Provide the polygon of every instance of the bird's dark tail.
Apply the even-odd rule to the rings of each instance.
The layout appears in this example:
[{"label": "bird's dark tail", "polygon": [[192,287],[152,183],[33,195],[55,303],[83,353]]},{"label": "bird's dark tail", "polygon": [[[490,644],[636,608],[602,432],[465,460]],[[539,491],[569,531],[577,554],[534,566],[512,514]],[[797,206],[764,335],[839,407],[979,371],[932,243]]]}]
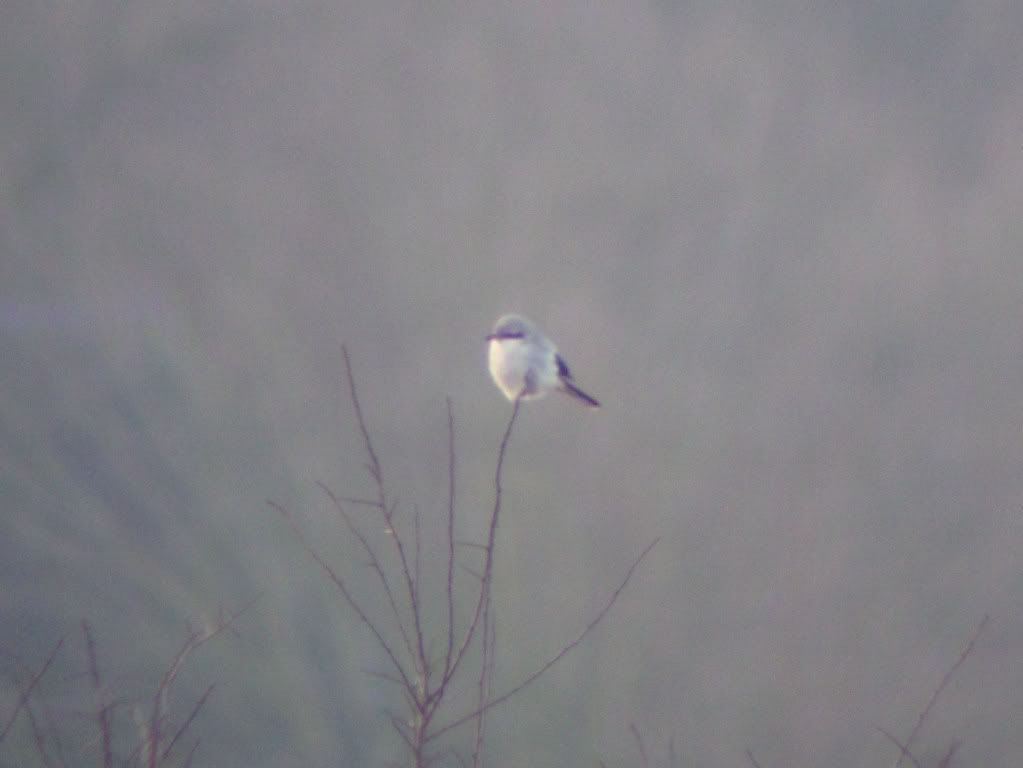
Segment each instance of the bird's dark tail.
[{"label": "bird's dark tail", "polygon": [[595,409],[600,407],[600,403],[595,399],[578,388],[571,381],[566,379],[561,379],[561,391],[577,399],[589,407]]}]

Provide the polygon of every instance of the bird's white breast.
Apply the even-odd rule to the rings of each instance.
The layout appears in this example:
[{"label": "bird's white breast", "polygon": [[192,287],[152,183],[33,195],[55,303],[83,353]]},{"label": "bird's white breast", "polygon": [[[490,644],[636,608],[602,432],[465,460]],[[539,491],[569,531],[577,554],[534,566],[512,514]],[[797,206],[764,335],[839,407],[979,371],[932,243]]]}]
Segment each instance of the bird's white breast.
[{"label": "bird's white breast", "polygon": [[[558,384],[554,347],[544,340],[540,342],[518,339],[504,339],[490,341],[489,358],[490,372],[496,383],[508,399],[513,400],[521,395],[525,400],[542,397]],[[523,393],[528,385],[529,391]]]},{"label": "bird's white breast", "polygon": [[512,339],[498,340],[490,341],[489,350],[489,370],[495,382],[509,400],[513,400],[519,395],[525,385],[526,375],[530,364],[527,345],[521,339]]}]

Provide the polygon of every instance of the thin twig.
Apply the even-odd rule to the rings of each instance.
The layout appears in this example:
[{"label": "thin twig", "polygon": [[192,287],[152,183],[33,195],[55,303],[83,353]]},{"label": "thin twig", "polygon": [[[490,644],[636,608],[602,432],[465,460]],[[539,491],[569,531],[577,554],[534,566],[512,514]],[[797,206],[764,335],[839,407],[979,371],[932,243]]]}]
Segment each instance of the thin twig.
[{"label": "thin twig", "polygon": [[49,740],[56,755],[56,764],[62,768],[66,768],[69,764],[68,759],[68,753],[63,745],[63,741],[60,737],[60,730],[57,726],[57,721],[47,697],[38,690],[36,692],[37,704],[42,710],[42,715],[45,722],[45,730],[35,724],[36,712],[32,709],[33,703],[29,701],[27,709],[34,731],[38,726],[40,730],[40,738]]},{"label": "thin twig", "polygon": [[[489,697],[490,687],[492,680],[493,651],[495,632],[494,620],[491,614],[492,595],[488,593],[483,616],[481,651],[480,673],[477,685],[477,706],[482,708]],[[481,768],[483,764],[483,753],[486,717],[486,711],[481,709],[476,721],[476,728],[472,761],[473,768]]]},{"label": "thin twig", "polygon": [[881,726],[875,726],[876,729],[891,741],[894,745],[898,747],[901,755],[908,758],[916,768],[923,768],[921,764],[905,745],[900,742],[897,737]]},{"label": "thin twig", "polygon": [[377,487],[377,495],[379,507],[390,530],[393,534],[392,537],[401,565],[414,624],[417,654],[414,655],[419,676],[424,682],[423,689],[425,697],[425,683],[428,673],[421,619],[421,609],[416,596],[416,589],[402,541],[395,527],[392,511],[388,511],[386,500],[381,464],[374,448],[359,400],[350,357],[346,346],[342,344],[342,349],[350,395],[357,422],[369,460],[368,467]]},{"label": "thin twig", "polygon": [[308,555],[314,560],[339,590],[349,606],[370,630],[379,646],[383,649],[407,689],[413,689],[413,683],[398,659],[396,654],[384,638],[382,634],[351,593],[346,583],[342,578],[307,541],[302,531],[297,525],[286,508],[272,501],[267,501],[268,505],[279,513],[289,525]]},{"label": "thin twig", "polygon": [[175,681],[186,658],[194,651],[222,633],[233,628],[233,623],[245,612],[261,598],[261,593],[232,614],[225,615],[218,613],[217,621],[209,627],[191,630],[164,673],[153,697],[152,710],[147,738],[148,764],[149,768],[157,768],[160,758],[161,729],[164,719],[167,696],[171,687]]},{"label": "thin twig", "polygon": [[46,737],[39,725],[30,701],[25,706],[26,713],[35,742],[38,755],[45,768],[51,768],[52,764],[49,757],[46,747]]},{"label": "thin twig", "polygon": [[347,497],[341,497],[341,500],[347,503],[357,505],[370,506],[378,509],[380,506],[379,502],[375,500]]},{"label": "thin twig", "polygon": [[745,752],[748,759],[754,768],[762,768],[758,762],[754,756],[753,752],[749,748]]},{"label": "thin twig", "polygon": [[404,682],[397,678],[384,672],[363,668],[362,672],[367,675],[373,677],[404,687]]},{"label": "thin twig", "polygon": [[383,483],[381,467],[372,443],[362,412],[357,393],[350,357],[346,346],[342,344],[342,351],[345,363],[350,395],[358,426],[362,434],[364,444],[367,450],[370,462],[370,471],[379,488]]},{"label": "thin twig", "polygon": [[189,752],[184,763],[184,768],[190,768],[193,762],[194,756],[199,746],[200,742],[201,741],[197,740]]},{"label": "thin twig", "polygon": [[657,543],[659,539],[655,538],[642,552],[629,568],[624,578],[607,602],[594,618],[579,634],[576,638],[565,646],[553,657],[537,670],[513,688],[479,708],[461,717],[439,729],[430,735],[430,739],[434,739],[456,727],[474,718],[481,711],[487,710],[503,702],[514,695],[533,682],[580,644],[585,638],[601,621],[607,614],[629,582],[636,569]]},{"label": "thin twig", "polygon": [[415,657],[411,641],[401,617],[394,594],[377,555],[366,537],[356,525],[353,519],[334,492],[322,482],[317,481],[317,485],[321,488],[331,501],[349,531],[356,537],[369,559],[369,565],[377,575],[386,595],[391,611],[399,628],[401,635],[410,658]]},{"label": "thin twig", "polygon": [[191,631],[168,667],[160,684],[165,687],[173,683],[186,657],[194,651],[216,637],[225,632],[233,630],[235,622],[263,597],[261,592],[235,611],[225,615],[222,611],[218,612],[218,619],[206,627]]},{"label": "thin twig", "polygon": [[12,727],[21,709],[26,706],[34,690],[55,659],[67,636],[66,634],[60,637],[43,664],[20,693],[16,704],[6,723],[0,732],[0,742],[2,742]]},{"label": "thin twig", "polygon": [[637,746],[643,766],[649,765],[644,745],[641,735],[635,723],[629,723],[629,729],[633,736]]},{"label": "thin twig", "polygon": [[392,713],[389,716],[392,727],[396,730],[408,747],[413,750],[415,749],[412,739],[406,732],[408,725],[397,716]]},{"label": "thin twig", "polygon": [[[937,688],[932,695],[926,706],[919,716],[906,741],[906,750],[909,750],[940,695],[949,682],[956,671],[964,662],[971,652],[976,642],[985,628],[989,620],[989,615],[984,615],[973,635],[957,660],[945,674]],[[899,758],[894,768],[900,768],[905,753],[901,753]]]},{"label": "thin twig", "polygon": [[945,755],[939,764],[938,768],[948,768],[950,765],[953,757],[957,751],[960,745],[958,741],[953,741]]},{"label": "thin twig", "polygon": [[90,627],[87,621],[83,620],[81,626],[86,642],[90,674],[95,694],[97,706],[97,724],[100,733],[104,768],[111,768],[113,760],[112,754],[111,731],[108,708],[105,703],[95,646]]},{"label": "thin twig", "polygon": [[57,758],[59,765],[66,768],[68,764],[67,751],[63,743],[55,714],[46,697],[40,697],[40,703],[46,723],[47,731],[55,749]]},{"label": "thin twig", "polygon": [[418,605],[422,582],[421,577],[421,561],[422,541],[420,521],[420,513],[418,505],[414,505],[413,513],[414,529],[414,562],[413,597]]},{"label": "thin twig", "polygon": [[448,420],[448,453],[449,485],[447,519],[448,561],[446,590],[448,607],[448,633],[444,667],[442,679],[446,678],[450,669],[452,656],[454,648],[454,625],[455,621],[454,604],[454,576],[455,542],[454,534],[455,522],[455,481],[456,477],[455,464],[455,442],[453,408],[451,398],[447,396],[446,400]]},{"label": "thin twig", "polygon": [[212,692],[215,688],[215,684],[210,684],[198,700],[189,714],[169,742],[161,757],[162,760],[166,760],[177,742],[184,734],[194,720]]},{"label": "thin twig", "polygon": [[386,518],[393,532],[392,539],[399,557],[405,581],[406,593],[413,619],[417,651],[415,657],[417,661],[416,666],[421,676],[425,679],[426,673],[426,659],[424,643],[424,636],[421,625],[421,611],[416,595],[416,586],[411,572],[402,541],[392,522],[392,517],[389,513]]},{"label": "thin twig", "polygon": [[490,522],[484,558],[484,566],[479,595],[471,622],[448,670],[440,685],[446,685],[459,666],[471,642],[480,619],[490,580],[493,565],[495,540],[502,500],[501,476],[508,444],[522,401],[517,398],[514,403],[513,410],[499,448],[495,474],[495,500]]}]

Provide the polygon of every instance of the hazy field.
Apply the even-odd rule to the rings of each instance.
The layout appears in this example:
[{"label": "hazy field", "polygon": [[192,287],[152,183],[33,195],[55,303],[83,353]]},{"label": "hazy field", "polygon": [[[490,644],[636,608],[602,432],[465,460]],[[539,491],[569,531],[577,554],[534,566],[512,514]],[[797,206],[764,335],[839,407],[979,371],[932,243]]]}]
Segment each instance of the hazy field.
[{"label": "hazy field", "polygon": [[[916,737],[913,754],[929,768],[961,740],[953,765],[1016,768],[1023,763],[1023,155],[1023,5],[1007,1],[859,3],[384,3],[12,2],[0,9],[0,726],[60,636],[70,633],[37,692],[66,730],[67,764],[98,764],[82,619],[91,622],[106,693],[129,704],[151,694],[188,630],[257,599],[229,632],[200,647],[183,668],[171,704],[180,718],[211,683],[217,685],[188,735],[201,740],[195,766],[380,766],[406,758],[386,714],[403,706],[378,647],[266,500],[279,501],[377,612],[385,608],[363,558],[315,483],[356,498],[374,492],[345,385],[341,343],[347,344],[386,483],[405,527],[420,510],[429,636],[443,648],[448,395],[453,399],[457,447],[457,517],[465,538],[481,539],[493,500],[494,460],[511,408],[487,377],[483,337],[502,312],[529,314],[557,340],[580,385],[605,404],[594,414],[555,397],[522,408],[507,456],[494,578],[497,693],[515,684],[585,627],[648,541],[661,539],[603,623],[542,680],[490,714],[486,766],[637,766],[636,724],[653,764],[665,764],[670,737],[682,766],[748,766],[747,748],[764,768],[892,766],[899,753],[877,726],[904,738],[985,614],[991,621]],[[41,764],[24,712],[0,747],[1,767]],[[378,538],[386,535],[365,509],[354,508]],[[461,621],[472,608],[467,587],[458,594]],[[131,706],[115,713],[132,736]],[[466,750],[468,728],[450,742]]]}]

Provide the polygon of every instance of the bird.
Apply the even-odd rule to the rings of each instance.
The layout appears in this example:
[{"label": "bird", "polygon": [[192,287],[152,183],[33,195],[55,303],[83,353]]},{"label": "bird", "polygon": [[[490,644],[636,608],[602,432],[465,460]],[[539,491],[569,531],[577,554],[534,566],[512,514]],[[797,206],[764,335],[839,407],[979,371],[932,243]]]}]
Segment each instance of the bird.
[{"label": "bird", "polygon": [[600,407],[600,403],[575,385],[570,370],[554,344],[528,318],[515,314],[506,314],[499,318],[490,334],[485,337],[488,343],[489,371],[496,385],[510,401],[541,398],[554,389],[566,393],[582,404],[595,409]]}]

